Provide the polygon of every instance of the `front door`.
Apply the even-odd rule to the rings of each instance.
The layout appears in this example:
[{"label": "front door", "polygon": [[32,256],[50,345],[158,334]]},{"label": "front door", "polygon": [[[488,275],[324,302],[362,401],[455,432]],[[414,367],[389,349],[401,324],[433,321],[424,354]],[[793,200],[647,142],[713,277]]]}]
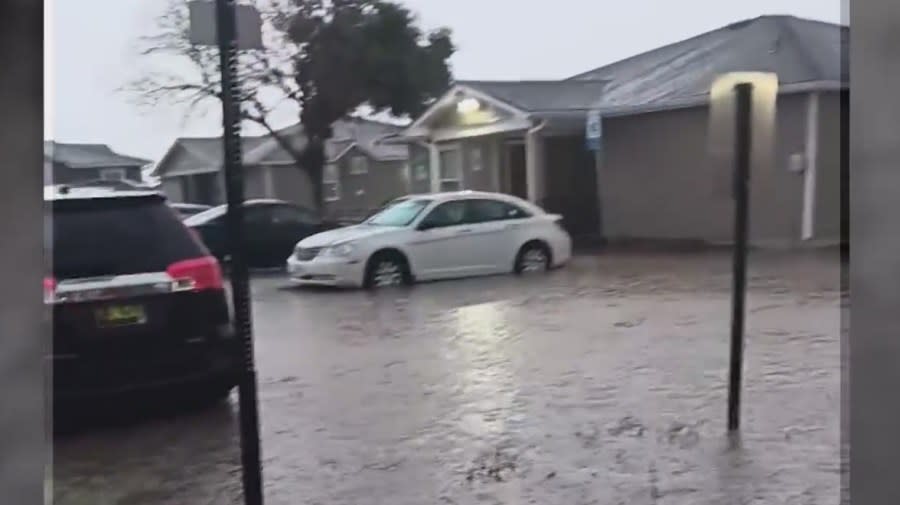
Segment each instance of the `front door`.
[{"label": "front door", "polygon": [[526,157],[526,151],[524,143],[512,143],[507,145],[506,168],[508,177],[509,193],[520,198],[527,200],[528,196],[527,186]]}]

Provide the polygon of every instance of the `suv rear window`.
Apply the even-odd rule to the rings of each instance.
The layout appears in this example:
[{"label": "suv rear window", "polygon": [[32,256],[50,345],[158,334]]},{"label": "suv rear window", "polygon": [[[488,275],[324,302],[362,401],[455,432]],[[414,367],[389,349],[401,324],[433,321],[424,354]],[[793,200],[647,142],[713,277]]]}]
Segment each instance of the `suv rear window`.
[{"label": "suv rear window", "polygon": [[52,203],[52,244],[51,248],[53,276],[58,279],[68,279],[165,271],[170,264],[181,260],[208,255],[204,247],[193,237],[174,212],[161,198],[110,198],[90,200],[60,200]]}]

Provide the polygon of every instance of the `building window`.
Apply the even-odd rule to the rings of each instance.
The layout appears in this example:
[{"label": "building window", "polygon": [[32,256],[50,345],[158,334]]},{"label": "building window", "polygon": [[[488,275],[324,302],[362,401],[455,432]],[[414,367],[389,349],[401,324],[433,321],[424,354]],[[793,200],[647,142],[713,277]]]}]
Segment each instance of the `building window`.
[{"label": "building window", "polygon": [[325,166],[323,174],[323,190],[324,200],[330,202],[340,200],[340,183],[338,167],[332,163]]},{"label": "building window", "polygon": [[368,170],[368,159],[364,156],[354,156],[351,160],[350,173],[353,175],[357,175],[366,174]]},{"label": "building window", "polygon": [[473,172],[481,171],[482,167],[482,149],[479,145],[471,149],[470,154],[470,167]]},{"label": "building window", "polygon": [[100,179],[106,181],[121,181],[125,179],[125,169],[121,168],[108,168],[100,170]]},{"label": "building window", "polygon": [[457,146],[440,150],[440,191],[458,191],[463,189],[462,170],[462,158],[460,149]]},{"label": "building window", "polygon": [[423,181],[429,178],[428,168],[425,162],[420,162],[415,165],[414,176],[416,181]]}]

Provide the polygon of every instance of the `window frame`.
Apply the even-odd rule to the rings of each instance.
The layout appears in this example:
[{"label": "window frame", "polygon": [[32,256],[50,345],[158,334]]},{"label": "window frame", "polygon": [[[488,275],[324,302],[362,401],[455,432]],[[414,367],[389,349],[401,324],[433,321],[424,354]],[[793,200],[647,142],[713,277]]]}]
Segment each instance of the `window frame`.
[{"label": "window frame", "polygon": [[[323,198],[325,202],[335,202],[341,200],[341,195],[340,172],[338,165],[333,163],[325,164],[323,171],[322,184],[323,188]],[[333,193],[333,194],[328,193],[330,187]]]},{"label": "window frame", "polygon": [[[470,170],[473,172],[481,172],[484,167],[484,150],[482,145],[473,145],[469,147],[470,165]],[[476,159],[476,153],[477,155],[477,164],[475,163]]]},{"label": "window frame", "polygon": [[[127,172],[125,168],[117,167],[112,168],[103,168],[99,170],[99,177],[101,181],[122,181],[126,180]],[[115,177],[109,177],[108,174],[112,174],[119,174]]]},{"label": "window frame", "polygon": [[[439,191],[444,192],[461,191],[465,189],[464,162],[464,152],[460,143],[454,143],[441,146],[438,149],[438,187]],[[445,164],[443,158],[444,153],[456,152],[459,160],[458,173],[456,178],[451,178],[445,177]],[[445,183],[457,183],[459,188],[451,190],[443,188]]]},{"label": "window frame", "polygon": [[350,157],[349,164],[349,171],[350,175],[364,175],[368,173],[369,169],[369,160],[365,155],[361,154],[355,154]]},{"label": "window frame", "polygon": [[420,182],[429,180],[430,175],[428,168],[427,163],[423,162],[413,163],[413,180]]}]

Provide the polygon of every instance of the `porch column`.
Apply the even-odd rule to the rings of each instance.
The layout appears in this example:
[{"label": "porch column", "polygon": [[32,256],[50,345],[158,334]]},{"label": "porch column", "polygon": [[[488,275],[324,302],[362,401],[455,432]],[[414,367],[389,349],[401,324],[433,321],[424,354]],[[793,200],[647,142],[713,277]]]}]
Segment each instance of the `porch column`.
[{"label": "porch column", "polygon": [[440,157],[438,147],[435,142],[428,143],[429,155],[430,185],[430,192],[435,193],[440,192]]},{"label": "porch column", "polygon": [[814,239],[817,166],[819,119],[819,93],[811,93],[808,98],[806,123],[805,164],[803,187],[802,230],[802,240]]},{"label": "porch column", "polygon": [[543,140],[541,135],[541,131],[544,127],[546,123],[542,123],[527,132],[525,140],[526,158],[526,176],[528,200],[532,203],[540,205],[545,195],[544,181],[545,173],[543,159]]}]

